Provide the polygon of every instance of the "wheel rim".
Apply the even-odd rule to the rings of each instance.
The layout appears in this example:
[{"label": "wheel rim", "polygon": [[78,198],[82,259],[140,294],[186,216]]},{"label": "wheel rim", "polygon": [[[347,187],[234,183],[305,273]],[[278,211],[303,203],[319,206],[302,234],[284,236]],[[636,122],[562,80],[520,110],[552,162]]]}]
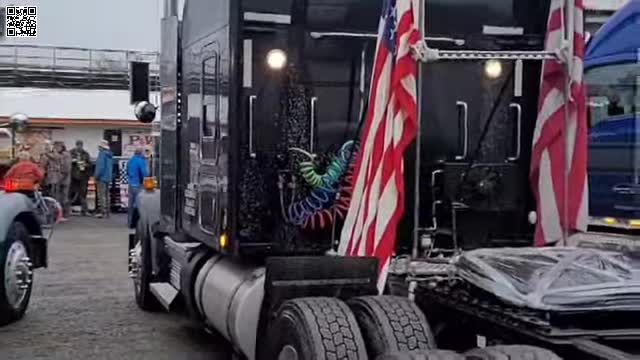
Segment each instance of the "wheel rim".
[{"label": "wheel rim", "polygon": [[9,248],[4,266],[4,271],[5,277],[4,281],[6,297],[10,306],[17,310],[22,306],[32,285],[33,277],[32,264],[25,246],[22,241],[15,241]]},{"label": "wheel rim", "polygon": [[278,360],[298,360],[299,358],[297,351],[294,347],[290,345],[285,345],[287,346],[284,346],[280,353],[278,357]]},{"label": "wheel rim", "polygon": [[131,250],[129,255],[130,257],[130,262],[129,277],[133,280],[134,286],[134,290],[136,294],[139,294],[141,286],[142,276],[141,271],[141,267],[140,265],[142,260],[141,253],[141,244],[142,243],[138,242],[135,247]]}]

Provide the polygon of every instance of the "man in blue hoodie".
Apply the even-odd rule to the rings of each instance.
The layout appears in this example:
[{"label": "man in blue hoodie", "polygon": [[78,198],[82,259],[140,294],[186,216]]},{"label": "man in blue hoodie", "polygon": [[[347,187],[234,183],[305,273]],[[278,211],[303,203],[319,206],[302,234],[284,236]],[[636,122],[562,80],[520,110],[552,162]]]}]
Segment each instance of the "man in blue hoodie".
[{"label": "man in blue hoodie", "polygon": [[97,184],[99,207],[97,215],[98,218],[109,217],[110,209],[110,194],[109,190],[113,175],[113,155],[110,149],[109,142],[106,140],[101,140],[99,147],[99,153],[96,162],[94,176]]},{"label": "man in blue hoodie", "polygon": [[146,160],[143,155],[143,148],[137,148],[134,154],[127,163],[128,191],[128,223],[130,227],[133,225],[133,215],[136,204],[136,199],[142,188],[144,178],[148,176]]}]

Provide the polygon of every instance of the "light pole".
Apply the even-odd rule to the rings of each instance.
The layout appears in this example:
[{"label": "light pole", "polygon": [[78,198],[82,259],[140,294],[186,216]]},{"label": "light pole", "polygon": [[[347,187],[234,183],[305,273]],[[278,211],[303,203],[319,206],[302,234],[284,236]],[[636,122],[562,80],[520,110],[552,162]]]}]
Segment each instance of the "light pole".
[{"label": "light pole", "polygon": [[16,146],[16,134],[18,133],[25,132],[29,119],[27,115],[20,113],[16,113],[11,115],[9,119],[9,125],[11,129],[11,158],[15,160],[16,154],[15,148]]}]

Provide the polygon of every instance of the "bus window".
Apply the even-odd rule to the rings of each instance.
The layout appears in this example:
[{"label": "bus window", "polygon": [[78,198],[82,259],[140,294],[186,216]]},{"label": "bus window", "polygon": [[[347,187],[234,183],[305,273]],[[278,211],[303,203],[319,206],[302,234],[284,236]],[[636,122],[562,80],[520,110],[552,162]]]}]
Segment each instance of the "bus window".
[{"label": "bus window", "polygon": [[[633,62],[607,65],[594,68],[586,72],[585,77],[589,99],[589,146],[588,163],[589,185],[589,211],[593,224],[597,225],[606,219],[610,222],[620,223],[623,227],[640,219],[640,134],[638,125],[640,121],[640,63]],[[618,226],[607,223],[607,226]]]},{"label": "bus window", "polygon": [[617,64],[599,67],[593,69],[588,71],[585,76],[588,90],[589,100],[590,127],[596,126],[602,122],[624,118],[635,115],[638,110],[638,77],[640,77],[640,64],[634,63],[629,63],[625,64]]}]

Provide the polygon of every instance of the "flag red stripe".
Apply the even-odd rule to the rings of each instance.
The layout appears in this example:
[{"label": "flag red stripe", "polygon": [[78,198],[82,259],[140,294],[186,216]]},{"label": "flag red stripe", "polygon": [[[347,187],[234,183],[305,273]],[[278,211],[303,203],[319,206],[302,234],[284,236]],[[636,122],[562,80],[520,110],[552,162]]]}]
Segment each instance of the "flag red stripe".
[{"label": "flag red stripe", "polygon": [[[384,47],[382,47],[378,42],[378,51],[375,59],[373,77],[371,84],[371,88],[369,102],[369,109],[365,118],[365,125],[364,123],[362,138],[366,140],[369,136],[373,122],[375,103],[374,101],[378,94],[378,87],[381,76],[389,54]],[[356,164],[354,168],[354,179],[358,177],[363,171],[362,166],[365,147],[365,141],[362,142],[357,154]],[[358,246],[354,246],[354,238],[357,224],[354,224],[349,237],[346,254],[351,255],[357,252]],[[356,218],[358,218],[363,205],[358,203]],[[368,171],[364,171],[365,180],[365,184],[368,183]],[[359,245],[359,237],[357,240]]]},{"label": "flag red stripe", "polygon": [[[387,149],[384,149],[384,140],[386,131],[393,131],[393,129],[388,129],[382,125],[374,141],[376,151],[374,151],[372,162],[374,165],[369,175],[369,179],[374,180],[379,168],[382,165],[382,171],[379,191],[382,192],[385,188],[395,172],[398,172],[399,161],[403,161],[402,156],[404,150],[408,144],[413,138],[415,131],[404,132],[401,142],[406,143],[404,146],[396,148],[395,144],[389,144]],[[393,108],[397,111],[404,103],[403,110],[408,109],[412,114],[409,120],[415,121],[417,110],[416,103],[406,91],[402,85],[401,81],[408,76],[415,76],[416,72],[416,64],[409,54],[396,60],[396,63],[392,73],[391,86],[391,93],[398,97],[402,98],[403,102],[397,102]],[[367,229],[365,229],[366,241],[365,254],[373,254],[375,251],[375,231],[377,224],[377,216],[373,220]],[[403,15],[398,25],[398,33],[401,34],[411,30],[412,22],[412,14],[408,14]],[[367,190],[365,199],[369,199],[373,186],[370,186]],[[398,213],[402,214],[402,208],[397,205],[394,211],[394,215]],[[381,244],[391,241],[383,236],[379,243]],[[410,32],[410,38],[416,39],[417,32]],[[368,206],[365,210],[364,218],[368,219]],[[386,109],[382,119],[385,119],[389,115]],[[401,35],[396,38],[398,48]],[[395,232],[396,226],[390,226]],[[403,193],[403,191],[398,191],[398,193]],[[383,262],[379,262],[381,267]],[[398,152],[400,158],[398,161]]]},{"label": "flag red stripe", "polygon": [[394,250],[397,225],[404,210],[403,153],[415,136],[417,126],[416,83],[417,64],[411,56],[410,46],[420,39],[413,16],[413,0],[395,0],[395,4],[387,3],[382,17],[370,97],[370,104],[356,162],[355,173],[354,197],[360,201],[350,203],[341,237],[341,253],[347,255],[360,255],[375,256],[379,258],[380,281],[386,279],[386,274],[382,273]]},{"label": "flag red stripe", "polygon": [[[581,228],[587,223],[581,217],[586,216],[588,198],[584,197],[587,184],[587,144],[586,99],[582,75],[584,48],[583,0],[575,0],[575,7],[570,7],[565,11],[575,11],[572,45],[573,54],[569,54],[571,73],[567,73],[567,65],[554,60],[548,60],[543,63],[542,80],[540,87],[539,116],[536,126],[536,137],[533,146],[530,178],[533,192],[537,201],[537,212],[542,215],[537,223],[535,237],[536,245],[543,245],[562,236],[558,231],[563,229],[570,232],[586,230]],[[565,9],[564,0],[552,0],[551,9],[548,20],[545,47],[546,51],[558,51],[562,46]],[[566,163],[567,140],[572,142],[573,148],[569,159],[570,163]],[[544,166],[550,168],[550,174],[541,173],[542,161],[547,162]],[[546,209],[556,209],[558,216],[542,213]],[[560,105],[557,109],[548,107],[558,106],[558,101],[551,96],[562,96]],[[565,174],[567,174],[570,186],[565,189]],[[575,134],[567,132],[569,125],[575,130]],[[566,88],[567,79],[571,82],[570,89]],[[566,207],[569,213],[564,213]]]}]

